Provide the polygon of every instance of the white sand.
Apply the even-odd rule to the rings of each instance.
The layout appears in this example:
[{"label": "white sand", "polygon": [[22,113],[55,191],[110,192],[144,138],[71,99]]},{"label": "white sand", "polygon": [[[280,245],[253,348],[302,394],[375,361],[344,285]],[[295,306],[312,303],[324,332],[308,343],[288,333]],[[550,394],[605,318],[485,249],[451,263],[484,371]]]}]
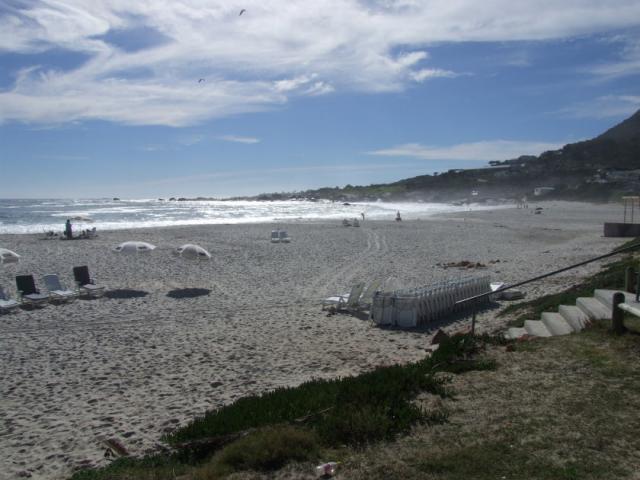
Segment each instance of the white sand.
[{"label": "white sand", "polygon": [[[412,361],[424,357],[430,333],[378,329],[364,320],[345,315],[328,316],[319,309],[322,297],[344,291],[354,282],[394,276],[401,286],[417,286],[455,276],[490,274],[494,280],[513,282],[610,251],[623,240],[602,238],[603,221],[617,221],[622,207],[553,202],[543,204],[543,215],[533,215],[533,208],[472,212],[427,220],[395,222],[363,222],[361,228],[346,228],[336,223],[294,223],[286,226],[293,241],[289,244],[270,244],[271,225],[206,226],[102,232],[97,240],[46,241],[32,235],[0,235],[0,245],[22,254],[22,264],[0,267],[0,283],[14,292],[14,275],[33,272],[39,284],[43,274],[57,272],[71,285],[71,266],[87,264],[99,282],[113,289],[129,288],[149,292],[145,298],[84,300],[30,311],[22,310],[0,317],[0,478],[14,478],[19,475],[45,479],[64,478],[79,466],[104,464],[102,438],[116,438],[136,455],[155,446],[162,434],[188,422],[193,417],[245,395],[321,377],[351,375],[382,364]],[[599,268],[591,265],[525,288],[529,296],[558,290]],[[195,264],[171,256],[171,249],[188,242],[200,244],[214,254],[211,262]],[[110,251],[117,243],[132,239],[148,241],[159,246],[150,256],[122,257]],[[481,261],[501,260],[484,270],[466,271],[441,268],[435,264],[462,260]],[[190,287],[210,288],[210,295],[186,299],[167,298],[168,291]],[[505,322],[491,314],[480,317],[480,326],[491,331]],[[448,326],[453,330],[469,323],[460,320]]]}]

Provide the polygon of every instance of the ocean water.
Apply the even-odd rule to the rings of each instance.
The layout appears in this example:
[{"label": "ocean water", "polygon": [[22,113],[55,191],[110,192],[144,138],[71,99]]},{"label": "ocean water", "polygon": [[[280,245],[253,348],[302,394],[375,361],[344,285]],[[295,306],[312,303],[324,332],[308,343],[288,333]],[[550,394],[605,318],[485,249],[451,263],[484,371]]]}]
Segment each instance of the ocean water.
[{"label": "ocean water", "polygon": [[[405,219],[425,218],[435,214],[476,209],[496,208],[476,205],[464,206],[429,203],[391,203],[381,202],[344,204],[340,202],[319,201],[162,201],[155,199],[131,199],[115,201],[110,199],[0,199],[0,233],[42,233],[46,231],[62,232],[67,218],[71,218],[75,230],[95,227],[99,230],[106,230],[204,224],[273,223],[301,220],[313,220],[353,218],[360,218],[363,211],[367,219],[394,219],[398,210]],[[73,217],[88,217],[90,221]]]}]

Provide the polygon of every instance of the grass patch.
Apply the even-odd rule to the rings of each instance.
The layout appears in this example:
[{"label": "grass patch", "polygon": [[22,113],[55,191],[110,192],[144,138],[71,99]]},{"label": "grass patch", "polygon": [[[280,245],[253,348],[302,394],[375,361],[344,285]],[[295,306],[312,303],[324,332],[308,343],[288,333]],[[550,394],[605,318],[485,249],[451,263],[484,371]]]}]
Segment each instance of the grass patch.
[{"label": "grass patch", "polygon": [[312,431],[287,425],[271,426],[252,433],[230,444],[214,455],[210,462],[195,471],[193,477],[197,479],[213,479],[237,471],[247,470],[264,471],[276,470],[288,463],[294,461],[309,461],[317,459],[320,449],[320,444],[317,435]]},{"label": "grass patch", "polygon": [[564,480],[578,480],[586,478],[598,478],[598,474],[610,472],[602,466],[591,463],[572,461],[565,464],[556,463],[549,459],[531,455],[527,445],[517,444],[513,439],[498,441],[490,441],[452,449],[421,461],[416,466],[417,470],[426,474],[450,480],[493,480],[502,478]]}]

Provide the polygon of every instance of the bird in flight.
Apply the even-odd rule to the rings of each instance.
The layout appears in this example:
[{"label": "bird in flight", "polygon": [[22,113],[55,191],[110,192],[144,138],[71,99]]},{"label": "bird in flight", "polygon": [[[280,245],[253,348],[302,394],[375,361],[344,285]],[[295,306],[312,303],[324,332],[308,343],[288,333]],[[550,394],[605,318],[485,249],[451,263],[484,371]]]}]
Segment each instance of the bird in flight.
[{"label": "bird in flight", "polygon": [[205,81],[205,79],[204,78],[200,78],[198,81],[198,83],[201,83]]},{"label": "bird in flight", "polygon": [[246,12],[246,9],[241,9],[241,12],[240,10],[239,16],[243,15],[242,14]]}]

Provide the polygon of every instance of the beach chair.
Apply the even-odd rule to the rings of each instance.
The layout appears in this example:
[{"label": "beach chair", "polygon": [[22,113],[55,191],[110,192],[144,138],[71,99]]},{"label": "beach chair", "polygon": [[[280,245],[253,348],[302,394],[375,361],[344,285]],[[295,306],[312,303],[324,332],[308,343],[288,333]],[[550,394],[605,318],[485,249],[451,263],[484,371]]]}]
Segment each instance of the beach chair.
[{"label": "beach chair", "polygon": [[381,289],[382,281],[376,280],[371,282],[363,292],[358,300],[356,307],[359,310],[366,310],[370,309],[372,304],[374,295]]},{"label": "beach chair", "polygon": [[20,305],[15,299],[11,299],[2,287],[0,285],[0,313],[7,312],[16,308]]},{"label": "beach chair", "polygon": [[279,239],[280,243],[290,243],[291,240],[286,230],[280,230],[279,233]]},{"label": "beach chair", "polygon": [[279,230],[273,230],[271,233],[271,243],[279,243],[280,241],[280,234]]},{"label": "beach chair", "polygon": [[364,289],[364,283],[356,283],[352,288],[350,292],[346,294],[329,297],[324,299],[322,303],[322,307],[323,311],[326,307],[333,306],[339,310],[343,310],[348,309],[347,305],[352,305],[356,302],[358,302],[362,293]]},{"label": "beach chair", "polygon": [[104,293],[104,286],[100,286],[96,285],[94,280],[90,278],[89,270],[87,266],[80,266],[76,267],[73,267],[73,272],[75,281],[79,289],[80,293],[83,293],[88,296],[93,297],[98,297]]},{"label": "beach chair", "polygon": [[34,279],[32,275],[21,275],[16,277],[16,285],[20,301],[27,305],[39,305],[45,303],[49,300],[49,295],[40,293],[40,291],[36,288]]},{"label": "beach chair", "polygon": [[43,276],[43,280],[46,287],[52,299],[63,301],[72,301],[76,299],[78,295],[78,293],[65,287],[61,282],[59,276],[56,274],[49,274]]}]

